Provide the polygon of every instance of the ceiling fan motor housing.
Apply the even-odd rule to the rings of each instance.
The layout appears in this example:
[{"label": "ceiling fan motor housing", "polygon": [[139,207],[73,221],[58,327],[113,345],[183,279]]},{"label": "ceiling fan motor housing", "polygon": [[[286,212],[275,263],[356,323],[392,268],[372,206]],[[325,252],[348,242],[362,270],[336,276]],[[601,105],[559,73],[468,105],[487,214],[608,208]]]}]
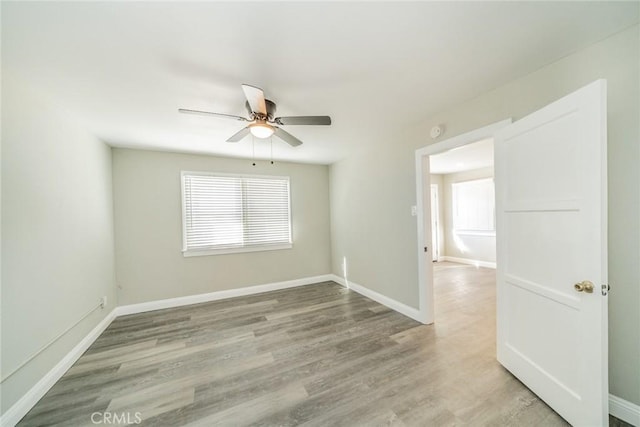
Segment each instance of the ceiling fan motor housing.
[{"label": "ceiling fan motor housing", "polygon": [[[265,98],[265,102],[267,111],[267,115],[266,120],[271,122],[274,120],[275,116],[276,109],[276,105],[273,101],[266,99]],[[251,106],[250,106],[248,101],[246,101],[245,106],[250,116],[253,117],[259,118],[260,114],[252,111]]]}]

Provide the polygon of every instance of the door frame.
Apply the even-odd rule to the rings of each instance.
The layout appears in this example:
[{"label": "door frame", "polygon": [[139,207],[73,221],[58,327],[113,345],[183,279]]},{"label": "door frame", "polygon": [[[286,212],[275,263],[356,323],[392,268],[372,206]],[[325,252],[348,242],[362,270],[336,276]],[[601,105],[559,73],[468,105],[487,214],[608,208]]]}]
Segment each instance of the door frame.
[{"label": "door frame", "polygon": [[425,324],[432,324],[434,320],[433,273],[432,254],[427,251],[429,263],[425,254],[424,248],[430,246],[432,237],[430,199],[430,179],[429,156],[440,153],[488,138],[493,137],[494,133],[512,123],[512,118],[503,120],[460,135],[422,147],[415,152],[416,190],[417,245],[418,261],[419,315],[418,320]]},{"label": "door frame", "polygon": [[440,253],[440,247],[441,243],[440,236],[440,228],[441,224],[440,211],[441,204],[440,197],[440,193],[438,185],[432,183],[429,185],[430,191],[430,203],[435,199],[435,209],[432,204],[430,207],[430,212],[435,212],[435,220],[431,217],[431,225],[435,224],[436,228],[435,231],[431,228],[431,234],[432,254],[431,259],[435,262],[440,261],[441,258]]}]

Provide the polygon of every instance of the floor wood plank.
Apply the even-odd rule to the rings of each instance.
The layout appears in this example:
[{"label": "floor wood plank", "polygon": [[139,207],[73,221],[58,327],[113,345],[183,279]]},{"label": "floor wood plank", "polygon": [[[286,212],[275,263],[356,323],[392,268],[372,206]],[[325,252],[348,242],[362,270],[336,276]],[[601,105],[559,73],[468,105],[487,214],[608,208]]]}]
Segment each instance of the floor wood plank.
[{"label": "floor wood plank", "polygon": [[116,319],[67,373],[20,422],[20,426],[62,425],[89,426],[92,412],[128,414],[131,421],[138,415],[146,426],[237,426],[244,425],[373,426],[382,425],[399,426],[496,425],[505,426],[564,426],[566,422],[498,364],[495,357],[495,271],[447,262],[435,265],[436,323],[427,327],[332,282],[195,305],[120,317]]}]

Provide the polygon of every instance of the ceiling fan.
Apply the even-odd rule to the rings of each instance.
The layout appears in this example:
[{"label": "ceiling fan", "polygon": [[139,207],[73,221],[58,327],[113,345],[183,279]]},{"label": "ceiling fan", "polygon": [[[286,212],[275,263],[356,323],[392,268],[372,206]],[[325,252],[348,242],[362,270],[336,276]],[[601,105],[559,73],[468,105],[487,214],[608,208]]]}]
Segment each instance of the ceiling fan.
[{"label": "ceiling fan", "polygon": [[274,135],[278,137],[293,147],[301,145],[302,141],[284,130],[277,125],[331,125],[331,118],[328,116],[299,116],[275,117],[276,104],[270,100],[264,98],[264,94],[262,89],[249,85],[243,84],[242,88],[247,99],[245,105],[249,113],[249,118],[226,114],[180,108],[178,111],[181,113],[203,115],[234,119],[239,121],[252,122],[226,140],[229,142],[238,142],[250,133],[258,138],[268,138]]}]

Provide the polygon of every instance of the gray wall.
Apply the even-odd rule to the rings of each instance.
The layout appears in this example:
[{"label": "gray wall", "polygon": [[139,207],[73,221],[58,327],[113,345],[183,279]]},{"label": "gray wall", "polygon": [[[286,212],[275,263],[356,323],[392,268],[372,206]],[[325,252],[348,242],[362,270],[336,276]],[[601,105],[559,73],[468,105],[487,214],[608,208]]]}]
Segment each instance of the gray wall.
[{"label": "gray wall", "polygon": [[[453,183],[485,178],[493,178],[493,167],[474,170],[442,175],[443,179],[443,195],[442,199],[444,207],[444,225],[445,245],[444,256],[463,258],[471,260],[491,262],[495,262],[496,258],[496,241],[495,234],[492,236],[454,234],[453,229],[452,185]],[[460,247],[456,242],[456,237],[466,249],[464,252]]]},{"label": "gray wall", "polygon": [[[119,305],[198,294],[327,274],[331,272],[330,253],[328,174],[328,166],[308,165],[276,162],[273,166],[266,161],[258,161],[255,167],[247,160],[123,149],[113,149],[113,164],[116,249],[116,270]],[[181,170],[290,176],[293,249],[208,256],[182,257],[182,221],[180,175]]]},{"label": "gray wall", "polygon": [[516,120],[599,78],[607,78],[608,85],[609,274],[611,286],[609,319],[610,355],[610,392],[636,404],[640,404],[640,280],[640,211],[639,207],[640,155],[638,119],[640,115],[639,64],[639,33],[637,25],[608,39],[568,56],[533,73],[427,119],[423,123],[399,136],[383,136],[367,142],[370,149],[332,165],[330,170],[332,238],[332,264],[334,273],[341,275],[343,258],[348,261],[349,279],[380,293],[414,307],[418,307],[418,290],[416,240],[416,218],[410,215],[410,206],[415,204],[415,150],[433,142],[428,136],[430,127],[443,123],[447,130],[443,138],[455,136],[510,117]]},{"label": "gray wall", "polygon": [[1,314],[2,334],[2,372],[4,377],[52,339],[74,323],[104,296],[108,296],[108,307],[95,311],[62,338],[1,384],[2,412],[11,406],[53,367],[96,325],[115,307],[115,295],[111,151],[105,144],[80,129],[56,107],[42,100],[15,78],[4,72],[2,78],[2,288]]}]

